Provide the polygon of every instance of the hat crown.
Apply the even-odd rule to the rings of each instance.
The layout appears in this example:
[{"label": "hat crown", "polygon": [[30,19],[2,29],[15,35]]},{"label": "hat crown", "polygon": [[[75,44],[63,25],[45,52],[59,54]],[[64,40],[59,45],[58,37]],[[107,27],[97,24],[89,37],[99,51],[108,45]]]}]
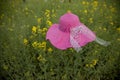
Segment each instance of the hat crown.
[{"label": "hat crown", "polygon": [[59,29],[64,32],[70,32],[70,29],[74,27],[79,25],[80,23],[78,16],[74,14],[70,13],[68,13],[64,14],[64,15],[60,17],[59,24]]}]

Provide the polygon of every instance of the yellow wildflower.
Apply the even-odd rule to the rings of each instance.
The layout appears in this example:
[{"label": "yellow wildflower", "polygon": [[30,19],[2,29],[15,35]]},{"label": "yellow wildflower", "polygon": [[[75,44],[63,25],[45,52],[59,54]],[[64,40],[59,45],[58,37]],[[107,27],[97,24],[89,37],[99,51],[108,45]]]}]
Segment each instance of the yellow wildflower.
[{"label": "yellow wildflower", "polygon": [[13,28],[8,28],[9,31],[13,31]]},{"label": "yellow wildflower", "polygon": [[4,16],[4,15],[3,13],[1,16],[1,20]]},{"label": "yellow wildflower", "polygon": [[44,31],[42,29],[38,29],[38,33],[42,33]]},{"label": "yellow wildflower", "polygon": [[37,60],[41,61],[43,57],[40,55],[37,57]]},{"label": "yellow wildflower", "polygon": [[102,28],[103,27],[99,27],[100,31]]},{"label": "yellow wildflower", "polygon": [[55,12],[53,15],[52,13],[52,17],[56,17],[56,16]]},{"label": "yellow wildflower", "polygon": [[52,48],[48,48],[48,52],[52,52],[54,50]]},{"label": "yellow wildflower", "polygon": [[83,10],[85,11],[83,12],[87,14],[88,11],[87,10]]},{"label": "yellow wildflower", "polygon": [[94,65],[92,64],[88,65],[91,67],[94,67]]},{"label": "yellow wildflower", "polygon": [[35,49],[38,45],[37,41],[36,41],[32,43],[32,45]]},{"label": "yellow wildflower", "polygon": [[94,7],[97,7],[98,5],[98,1],[94,1],[93,4]]},{"label": "yellow wildflower", "polygon": [[117,10],[112,6],[110,6],[110,8],[111,12],[115,12]]},{"label": "yellow wildflower", "polygon": [[41,55],[40,54],[37,58],[38,61],[45,63],[47,60]]},{"label": "yellow wildflower", "polygon": [[32,36],[31,34],[30,39],[34,38],[33,34]]},{"label": "yellow wildflower", "polygon": [[86,2],[86,5],[89,5],[89,2]]},{"label": "yellow wildflower", "polygon": [[120,31],[120,27],[116,29],[116,30]]},{"label": "yellow wildflower", "polygon": [[23,41],[23,42],[26,46],[28,44],[28,40],[25,38]]},{"label": "yellow wildflower", "polygon": [[109,23],[112,25],[114,25],[114,23],[112,22]]},{"label": "yellow wildflower", "polygon": [[42,28],[44,29],[38,29],[38,33],[40,33],[45,34],[48,29],[46,28]]},{"label": "yellow wildflower", "polygon": [[45,13],[46,17],[50,17],[50,10],[46,10]]},{"label": "yellow wildflower", "polygon": [[107,7],[107,6],[105,2],[104,1],[103,5],[106,9]]},{"label": "yellow wildflower", "polygon": [[56,10],[52,9],[52,13],[56,12],[54,11]]},{"label": "yellow wildflower", "polygon": [[46,42],[44,42],[46,41],[42,42],[42,47],[45,49],[43,49],[45,52],[46,48]]},{"label": "yellow wildflower", "polygon": [[4,70],[8,70],[8,66],[4,64],[3,67]]},{"label": "yellow wildflower", "polygon": [[89,22],[92,23],[93,23],[93,18],[89,18]]},{"label": "yellow wildflower", "polygon": [[42,43],[38,43],[38,48],[43,48],[44,52],[46,49],[46,42],[44,40]]},{"label": "yellow wildflower", "polygon": [[105,31],[108,29],[104,28],[102,29]]},{"label": "yellow wildflower", "polygon": [[28,9],[26,6],[25,10],[27,11]]},{"label": "yellow wildflower", "polygon": [[37,18],[36,14],[34,17]]},{"label": "yellow wildflower", "polygon": [[39,25],[41,22],[41,18],[38,18],[37,21]]},{"label": "yellow wildflower", "polygon": [[50,14],[46,14],[47,19],[50,19]]},{"label": "yellow wildflower", "polygon": [[36,33],[37,32],[37,28],[38,27],[34,26],[32,28],[32,33]]},{"label": "yellow wildflower", "polygon": [[82,1],[82,4],[85,5],[87,3],[84,1]]},{"label": "yellow wildflower", "polygon": [[120,38],[116,39],[119,41],[120,41]]},{"label": "yellow wildflower", "polygon": [[50,10],[46,10],[45,13],[45,14],[49,14],[50,12]]},{"label": "yellow wildflower", "polygon": [[47,31],[47,28],[43,28],[43,31]]},{"label": "yellow wildflower", "polygon": [[87,67],[89,67],[89,64],[84,65]]},{"label": "yellow wildflower", "polygon": [[82,1],[82,4],[85,5],[89,5],[89,2],[86,1]]},{"label": "yellow wildflower", "polygon": [[28,12],[24,13],[27,15],[28,15]]},{"label": "yellow wildflower", "polygon": [[44,40],[42,43],[42,47],[46,47],[46,42]]},{"label": "yellow wildflower", "polygon": [[52,25],[52,22],[49,20],[47,20],[46,23],[49,27],[50,26]]},{"label": "yellow wildflower", "polygon": [[96,59],[92,61],[92,65],[96,66],[95,65],[97,64],[98,60]]},{"label": "yellow wildflower", "polygon": [[69,48],[69,50],[73,52],[74,51],[73,48]]}]

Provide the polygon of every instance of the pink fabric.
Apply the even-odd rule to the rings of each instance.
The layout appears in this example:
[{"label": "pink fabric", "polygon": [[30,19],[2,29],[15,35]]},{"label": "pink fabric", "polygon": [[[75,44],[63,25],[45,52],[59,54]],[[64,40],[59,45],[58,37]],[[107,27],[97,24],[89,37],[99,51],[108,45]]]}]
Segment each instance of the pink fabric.
[{"label": "pink fabric", "polygon": [[[73,41],[76,41],[80,46],[78,47],[83,46],[87,45],[86,44],[95,40],[96,38],[95,34],[88,28],[83,24],[80,22],[78,16],[75,15],[71,13],[67,13],[62,16],[60,18],[59,24],[53,24],[49,29],[46,35],[46,39],[49,39],[52,44],[53,45],[57,48],[63,50],[64,50],[71,47],[76,47],[78,46],[73,46],[75,45],[71,43],[72,40],[70,40],[70,36],[71,36],[73,37]],[[74,32],[76,34],[78,34],[73,36]]]},{"label": "pink fabric", "polygon": [[59,29],[64,32],[70,32],[70,28],[74,27],[79,25],[80,22],[78,16],[75,15],[71,13],[68,13],[64,14],[64,15],[60,17],[59,24]]},{"label": "pink fabric", "polygon": [[62,50],[66,49],[70,47],[72,47],[70,43],[69,38],[70,34],[68,33],[66,33],[62,31],[60,31],[58,27],[60,26],[57,24],[53,24],[49,29],[46,36],[46,39],[49,39],[52,44],[53,45],[57,48]]},{"label": "pink fabric", "polygon": [[78,42],[80,46],[84,46],[89,42],[91,42],[95,40],[96,38],[95,34],[88,28],[83,24],[81,23],[80,25],[75,27],[71,29],[71,33],[74,33],[70,35],[73,35],[74,39]]}]

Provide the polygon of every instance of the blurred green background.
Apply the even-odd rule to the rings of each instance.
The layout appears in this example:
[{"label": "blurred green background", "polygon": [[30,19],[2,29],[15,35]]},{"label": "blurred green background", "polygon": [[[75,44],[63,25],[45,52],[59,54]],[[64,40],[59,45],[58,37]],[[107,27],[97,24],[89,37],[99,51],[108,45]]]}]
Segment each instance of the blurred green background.
[{"label": "blurred green background", "polygon": [[[71,0],[71,2],[68,1],[70,0],[0,0],[0,80],[120,80],[120,59],[119,61],[120,55],[120,1],[118,0]],[[71,48],[63,51],[58,49],[57,49],[50,44],[50,42],[45,40],[46,33],[50,26],[55,23],[58,23],[60,16],[66,13],[69,10],[75,14],[79,17],[81,22],[82,22],[93,31],[95,32],[97,36],[107,41],[111,42],[111,45],[110,45],[106,47],[102,46],[95,42],[90,43],[83,47],[83,48],[84,49],[77,53],[74,49]]]}]

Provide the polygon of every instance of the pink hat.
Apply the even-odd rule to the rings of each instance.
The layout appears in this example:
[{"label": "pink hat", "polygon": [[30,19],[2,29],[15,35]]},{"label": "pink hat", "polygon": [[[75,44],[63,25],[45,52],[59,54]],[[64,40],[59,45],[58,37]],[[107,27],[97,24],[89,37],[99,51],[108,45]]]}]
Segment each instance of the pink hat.
[{"label": "pink hat", "polygon": [[81,47],[86,45],[86,44],[95,40],[96,40],[96,37],[94,33],[82,23],[79,20],[78,16],[74,14],[73,14],[70,12],[67,13],[60,17],[59,24],[53,24],[49,29],[46,36],[46,39],[49,39],[53,46],[54,46],[59,49],[64,50],[68,48],[69,48],[73,47],[76,51],[77,49],[77,53],[80,49],[81,51]]}]

